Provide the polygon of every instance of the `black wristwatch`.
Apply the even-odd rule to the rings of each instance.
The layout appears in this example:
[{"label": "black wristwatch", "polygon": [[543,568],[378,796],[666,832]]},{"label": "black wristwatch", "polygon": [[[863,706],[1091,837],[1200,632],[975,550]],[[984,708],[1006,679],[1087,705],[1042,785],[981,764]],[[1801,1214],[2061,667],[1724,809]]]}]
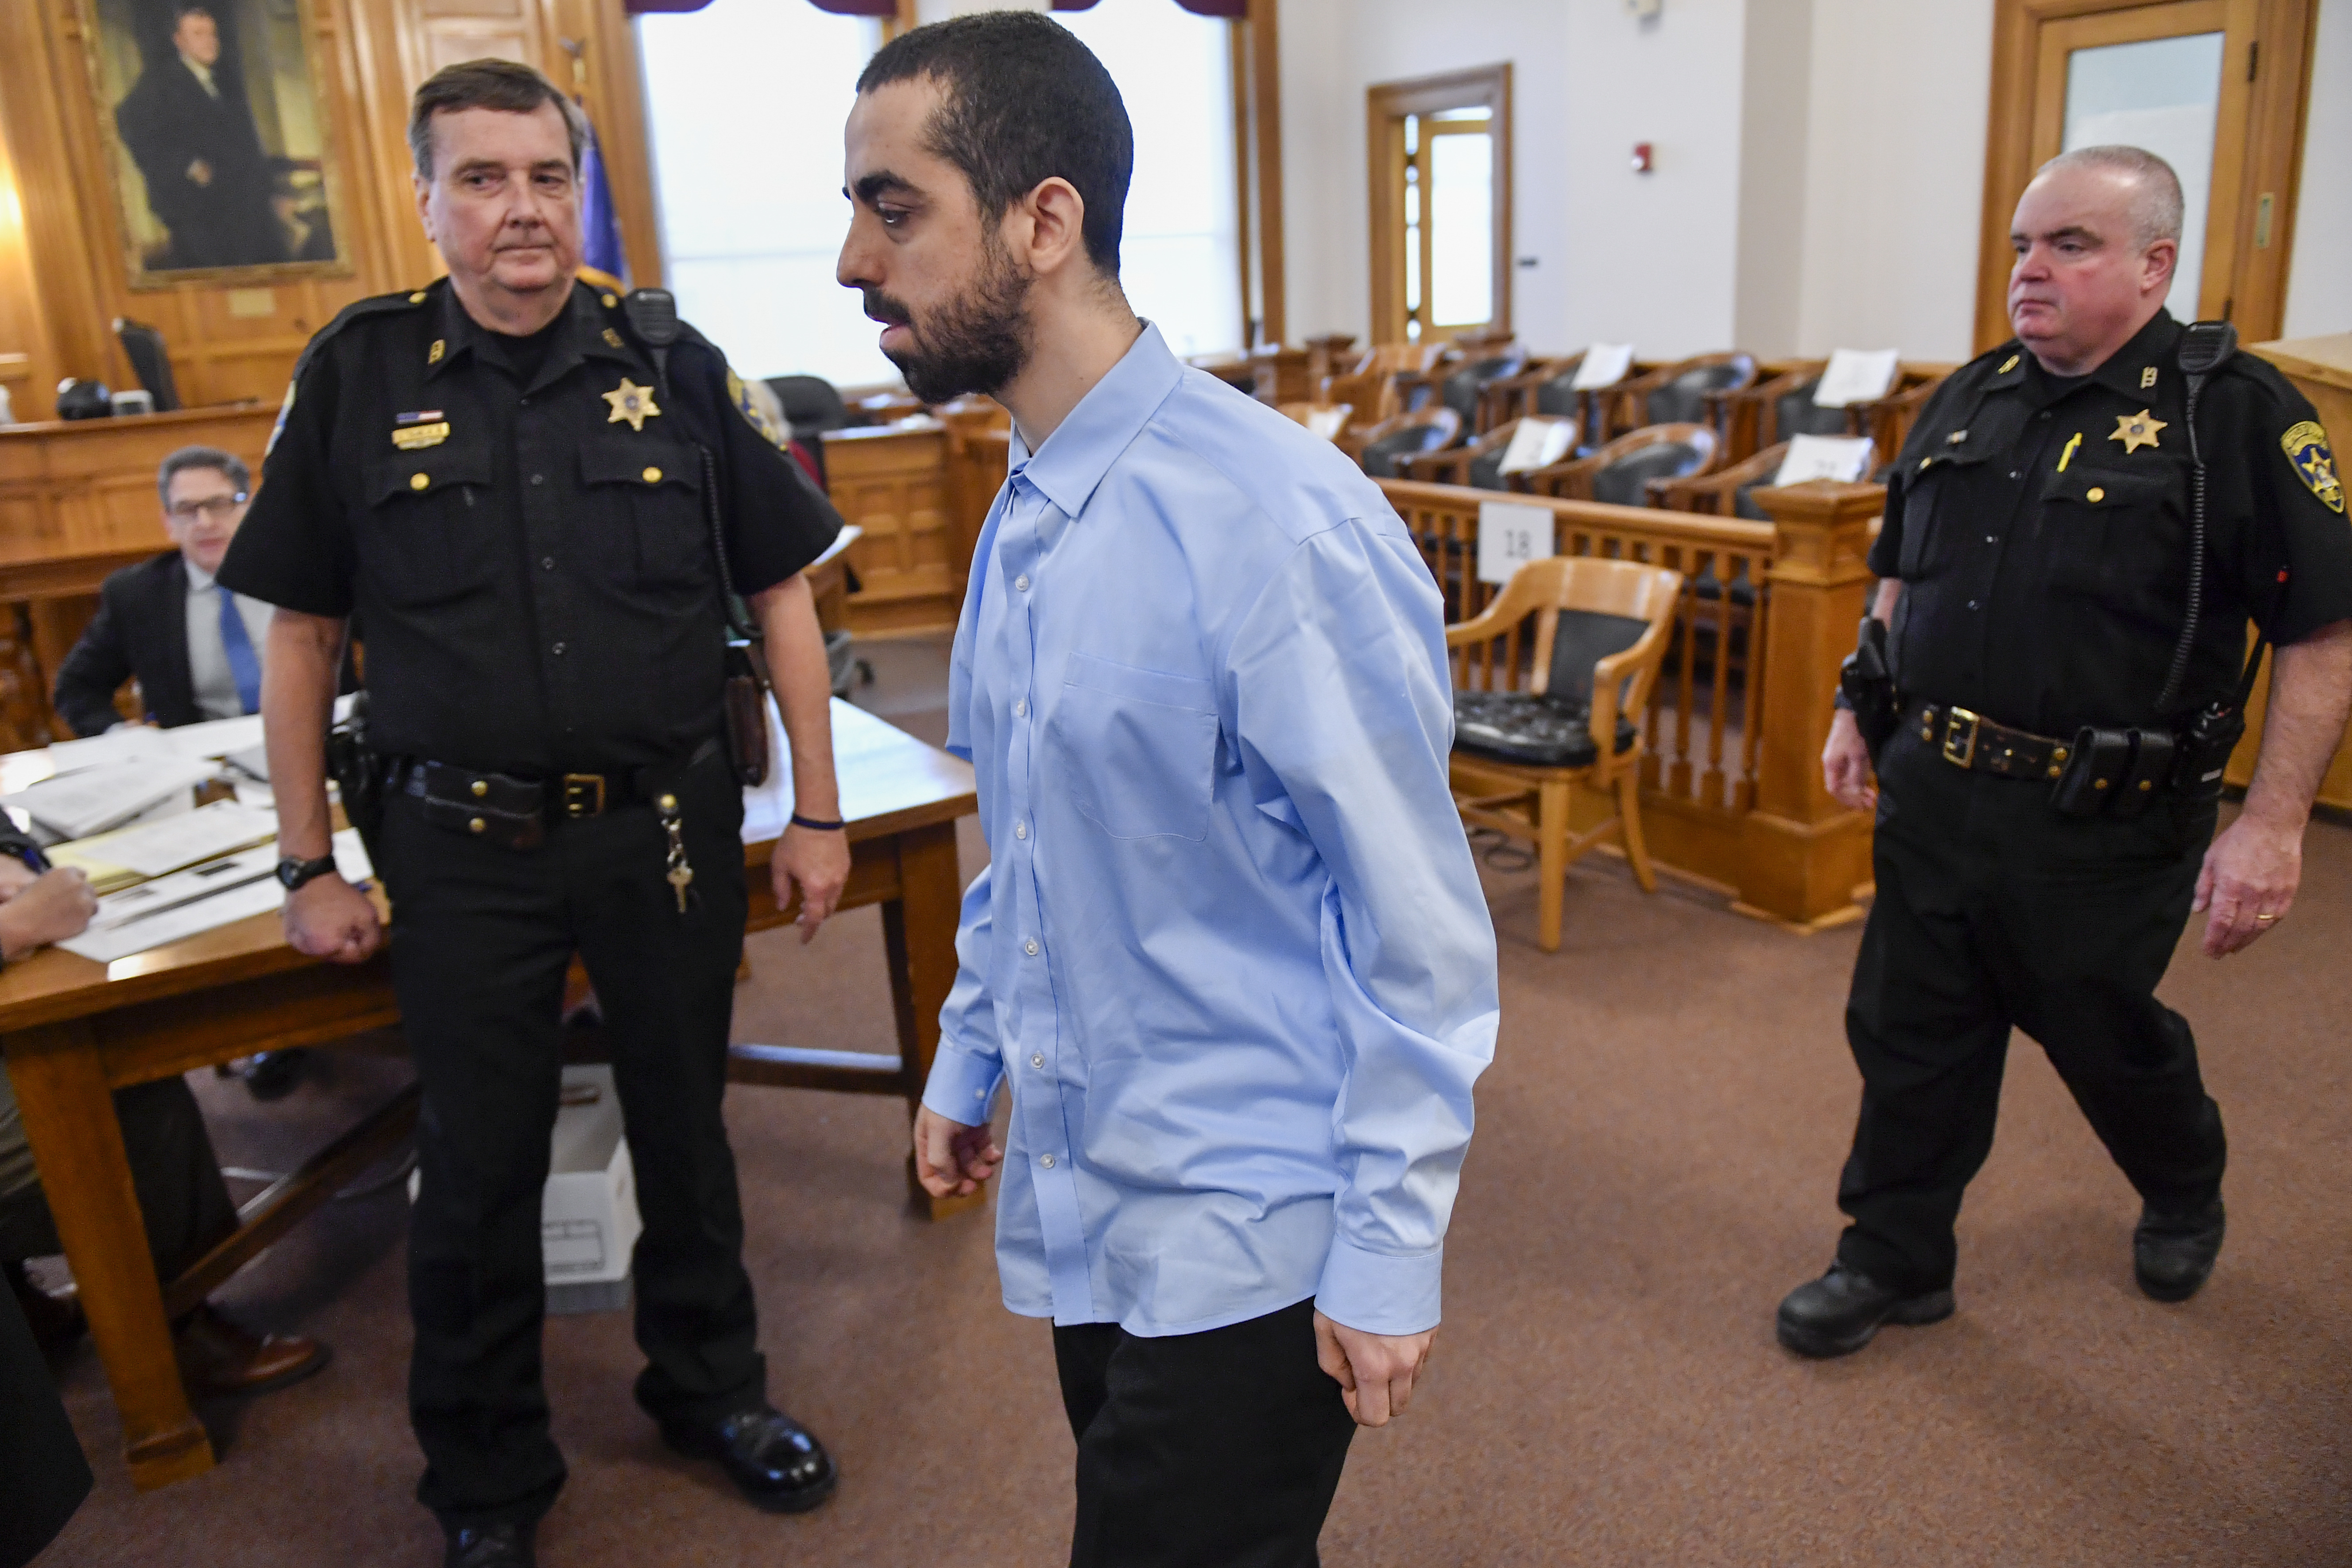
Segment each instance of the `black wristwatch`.
[{"label": "black wristwatch", "polygon": [[337,863],[331,854],[315,859],[305,859],[290,857],[283,858],[278,862],[276,870],[277,879],[289,893],[319,877],[335,871]]}]

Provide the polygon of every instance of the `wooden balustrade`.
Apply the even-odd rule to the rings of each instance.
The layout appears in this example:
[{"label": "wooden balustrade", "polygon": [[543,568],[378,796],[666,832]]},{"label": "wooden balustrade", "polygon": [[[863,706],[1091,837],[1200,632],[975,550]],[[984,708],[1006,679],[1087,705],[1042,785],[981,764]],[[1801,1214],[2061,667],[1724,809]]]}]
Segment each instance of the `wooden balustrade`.
[{"label": "wooden balustrade", "polygon": [[[1666,666],[1642,720],[1646,733],[1643,810],[1652,857],[1724,890],[1742,911],[1809,931],[1855,918],[1855,889],[1869,879],[1869,820],[1830,801],[1819,774],[1839,661],[1850,648],[1870,576],[1863,559],[1884,495],[1880,487],[1819,483],[1753,492],[1772,523],[1395,480],[1380,480],[1443,592],[1449,624],[1480,614],[1500,589],[1476,574],[1480,508],[1496,501],[1550,511],[1556,552],[1632,560],[1675,569],[1685,579]],[[1457,655],[1456,683],[1471,687],[1518,689],[1533,652],[1515,637]],[[1608,816],[1608,801],[1578,798],[1571,832]]]}]

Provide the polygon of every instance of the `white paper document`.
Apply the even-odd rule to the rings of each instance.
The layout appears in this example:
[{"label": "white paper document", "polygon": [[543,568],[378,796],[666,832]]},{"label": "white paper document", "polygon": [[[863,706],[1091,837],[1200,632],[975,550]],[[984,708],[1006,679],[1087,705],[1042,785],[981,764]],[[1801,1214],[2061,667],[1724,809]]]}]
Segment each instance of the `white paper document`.
[{"label": "white paper document", "polygon": [[[57,945],[93,962],[109,963],[279,908],[287,896],[273,874],[280,851],[275,842],[101,899],[100,913],[87,931]],[[372,871],[355,829],[346,829],[333,836],[333,850],[340,873],[355,884],[367,880]]]},{"label": "white paper document", "polygon": [[1898,350],[1863,351],[1840,348],[1834,351],[1816,386],[1813,402],[1822,407],[1842,407],[1883,397],[1892,386],[1897,371]]},{"label": "white paper document", "polygon": [[1343,430],[1352,412],[1349,405],[1307,409],[1305,424],[1309,433],[1325,439],[1335,439]]},{"label": "white paper document", "polygon": [[1613,385],[1623,379],[1631,366],[1634,351],[1631,343],[1596,343],[1590,346],[1580,363],[1570,385],[1576,390],[1590,390]]},{"label": "white paper document", "polygon": [[108,864],[121,866],[145,878],[157,878],[217,856],[274,839],[276,832],[275,814],[236,800],[225,800],[119,833],[94,852]]},{"label": "white paper document", "polygon": [[793,809],[790,752],[772,692],[766,699],[770,754],[769,776],[761,785],[743,790],[744,815],[741,829],[742,841],[748,844],[781,837]]},{"label": "white paper document", "polygon": [[260,746],[263,741],[263,721],[260,714],[230,719],[205,721],[159,731],[177,756],[192,760],[222,758],[231,752]]},{"label": "white paper document", "polygon": [[212,775],[213,767],[164,755],[87,767],[29,786],[8,796],[8,805],[26,811],[36,823],[64,839],[80,838],[118,826],[181,791],[188,791]]},{"label": "white paper document", "polygon": [[165,731],[150,726],[127,724],[97,735],[53,743],[46,750],[58,776],[94,768],[146,761],[174,760],[180,755]]},{"label": "white paper document", "polygon": [[1576,433],[1577,423],[1567,419],[1528,417],[1518,423],[1507,447],[1500,468],[1502,473],[1522,472],[1549,466],[1563,458]]},{"label": "white paper document", "polygon": [[1801,434],[1793,437],[1771,483],[1775,485],[1789,485],[1817,479],[1830,479],[1852,483],[1864,478],[1875,453],[1874,444],[1870,437],[1832,437]]},{"label": "white paper document", "polygon": [[1548,508],[1511,502],[1486,501],[1480,507],[1477,548],[1477,577],[1489,584],[1506,584],[1518,567],[1533,560],[1549,558],[1556,554],[1554,513]]}]

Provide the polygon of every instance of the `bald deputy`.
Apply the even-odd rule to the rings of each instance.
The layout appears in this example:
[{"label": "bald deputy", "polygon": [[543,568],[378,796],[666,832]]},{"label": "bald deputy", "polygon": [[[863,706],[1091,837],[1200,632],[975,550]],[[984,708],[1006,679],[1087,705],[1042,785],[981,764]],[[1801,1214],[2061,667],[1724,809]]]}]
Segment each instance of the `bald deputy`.
[{"label": "bald deputy", "polygon": [[373,906],[334,871],[320,770],[338,653],[354,610],[365,632],[370,758],[347,805],[383,793],[375,861],[392,900],[392,975],[425,1093],[417,1133],[421,1184],[410,1231],[411,1417],[427,1461],[419,1497],[441,1518],[452,1568],[530,1568],[535,1526],[565,1479],[541,1380],[541,1205],[562,1061],[558,1017],[569,960],[582,955],[604,1008],[645,1228],[634,1256],[639,1401],[674,1447],[715,1460],[762,1508],[802,1510],[833,1491],[835,1469],[815,1437],[768,1404],[733,1163],[721,1114],[733,986],[746,917],[740,786],[722,737],[730,577],[759,619],[790,744],[796,815],[772,860],[778,905],[798,891],[809,931],[835,904],[849,865],[832,773],[826,666],[803,569],[837,534],[839,517],[774,441],[716,350],[694,332],[642,336],[624,301],[579,283],[581,118],[570,101],[529,67],[485,59],[444,68],[417,89],[409,125],[418,211],[449,272],[443,283],[352,305],[304,351],[253,508],[219,573],[222,583],[276,605],[262,697],[292,945],[311,955],[357,963],[382,942]]},{"label": "bald deputy", "polygon": [[[1955,1221],[1966,1186],[1988,1155],[2011,1027],[2039,1042],[2143,1203],[2132,1249],[2137,1286],[2157,1301],[2185,1301],[2210,1276],[2224,1237],[2222,1119],[2202,1083],[2189,1024],[2153,995],[2193,910],[2206,914],[2203,951],[2216,958],[2242,950],[2291,914],[2309,808],[2352,705],[2352,538],[2326,437],[2308,403],[2219,322],[2184,328],[2164,310],[2182,233],[2180,185],[2162,160],[2133,147],[2093,147],[2044,164],[2014,211],[2009,308],[2015,337],[1955,373],[1925,408],[1889,483],[1884,530],[1871,553],[1893,689],[1857,656],[1822,759],[1829,790],[1851,807],[1875,807],[1875,890],[1847,1007],[1847,1036],[1864,1084],[1858,1125],[1837,1197],[1850,1221],[1830,1270],[1781,1302],[1778,1337],[1799,1354],[1831,1357],[1861,1349],[1884,1323],[1930,1324],[1954,1312]],[[2243,724],[2249,618],[2278,652],[2260,762],[2241,815],[2215,838],[2221,773]]]}]

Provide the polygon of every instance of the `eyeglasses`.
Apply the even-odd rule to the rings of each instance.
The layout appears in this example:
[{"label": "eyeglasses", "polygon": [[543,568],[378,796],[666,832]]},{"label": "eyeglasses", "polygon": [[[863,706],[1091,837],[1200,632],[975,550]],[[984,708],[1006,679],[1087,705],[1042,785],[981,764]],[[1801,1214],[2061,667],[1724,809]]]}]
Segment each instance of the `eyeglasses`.
[{"label": "eyeglasses", "polygon": [[200,513],[215,520],[226,518],[235,509],[247,502],[248,496],[245,491],[230,495],[217,496],[173,503],[168,508],[169,516],[183,521],[193,521]]}]

